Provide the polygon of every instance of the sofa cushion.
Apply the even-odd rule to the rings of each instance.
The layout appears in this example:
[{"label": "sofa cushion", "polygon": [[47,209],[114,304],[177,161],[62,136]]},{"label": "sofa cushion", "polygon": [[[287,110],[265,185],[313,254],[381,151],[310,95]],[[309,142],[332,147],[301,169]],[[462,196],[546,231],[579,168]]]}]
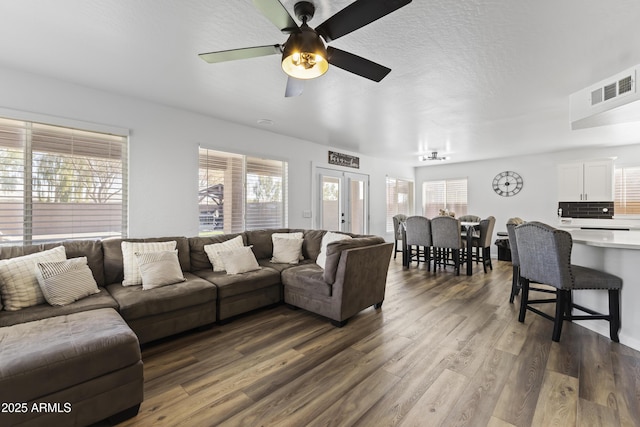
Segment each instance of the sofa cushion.
[{"label": "sofa cushion", "polygon": [[140,253],[135,253],[142,278],[142,286],[143,290],[147,290],[159,287],[173,284],[185,281],[177,256],[177,250],[171,251],[154,252]]},{"label": "sofa cushion", "polygon": [[243,239],[242,236],[237,236],[232,239],[227,240],[223,242],[210,244],[204,246],[204,250],[208,257],[210,262],[213,267],[213,271],[225,271],[224,259],[221,253],[235,249],[244,247]]},{"label": "sofa cushion", "polygon": [[57,306],[67,305],[81,299],[100,292],[92,273],[88,266],[86,257],[80,257],[58,262],[37,263],[36,273],[37,279],[45,299],[50,305]]},{"label": "sofa cushion", "polygon": [[127,320],[136,319],[169,312],[209,302],[215,304],[217,292],[215,285],[192,274],[184,272],[186,281],[169,286],[161,287],[149,290],[143,290],[141,285],[133,286],[124,286],[120,283],[111,284],[106,287],[118,304],[121,315]]},{"label": "sofa cushion", "polygon": [[289,287],[303,289],[305,293],[308,293],[325,297],[330,297],[332,294],[332,287],[330,284],[326,283],[323,277],[324,272],[316,263],[308,263],[306,264],[292,267],[287,269],[282,272],[282,282],[284,286]]},{"label": "sofa cushion", "polygon": [[138,339],[114,309],[100,309],[54,317],[20,324],[0,329],[0,342],[2,342],[2,369],[0,369],[0,402],[27,402],[73,386],[138,363],[141,357]]},{"label": "sofa cushion", "polygon": [[52,249],[4,260],[0,260],[0,292],[5,310],[12,311],[44,303],[45,299],[37,280],[36,273],[36,264],[39,262],[53,262],[66,260],[65,248],[61,245]]},{"label": "sofa cushion", "polygon": [[16,324],[48,318],[49,317],[62,316],[78,312],[107,308],[118,309],[118,305],[114,298],[109,294],[105,288],[98,288],[100,292],[87,297],[64,306],[52,306],[46,303],[26,308],[16,311],[0,311],[0,327],[8,326]]},{"label": "sofa cushion", "polygon": [[214,283],[218,290],[218,299],[222,299],[260,289],[281,284],[280,273],[275,270],[268,268],[262,268],[262,269],[235,275],[229,275],[224,272],[214,272],[210,270],[200,270],[193,273],[210,282]]},{"label": "sofa cushion", "polygon": [[327,253],[323,277],[326,282],[330,284],[334,283],[336,279],[337,270],[341,255],[344,250],[369,246],[385,243],[383,238],[375,236],[369,237],[358,237],[350,239],[333,242],[327,246]]},{"label": "sofa cushion", "polygon": [[[93,274],[95,280],[99,287],[104,287],[105,283],[104,276],[104,260],[102,246],[102,242],[99,240],[69,240],[61,242],[65,248],[67,259],[75,258],[84,256],[87,257],[87,263]],[[41,246],[46,250],[60,245],[60,243],[48,243]]]},{"label": "sofa cushion", "polygon": [[188,239],[191,263],[191,270],[196,271],[210,269],[214,269],[204,249],[204,246],[217,243],[221,243],[225,241],[230,240],[238,236],[242,236],[243,240],[243,246],[246,245],[246,237],[244,233],[236,233],[232,234],[224,234],[205,237],[191,237]]},{"label": "sofa cushion", "polygon": [[257,260],[261,267],[267,267],[275,270],[281,272],[285,270],[302,264],[315,263],[315,261],[308,259],[302,260],[297,264],[290,264],[274,263],[267,259]]},{"label": "sofa cushion", "polygon": [[157,242],[176,241],[177,245],[178,255],[182,271],[191,271],[190,261],[189,240],[185,237],[162,237],[160,238],[130,239],[109,238],[102,241],[104,257],[104,271],[106,284],[121,283],[124,278],[123,256],[121,245],[121,241],[140,242]]},{"label": "sofa cushion", "polygon": [[315,261],[319,254],[321,249],[322,239],[326,232],[325,230],[306,230],[304,233],[304,240],[302,249],[302,253],[305,259],[310,259]]}]

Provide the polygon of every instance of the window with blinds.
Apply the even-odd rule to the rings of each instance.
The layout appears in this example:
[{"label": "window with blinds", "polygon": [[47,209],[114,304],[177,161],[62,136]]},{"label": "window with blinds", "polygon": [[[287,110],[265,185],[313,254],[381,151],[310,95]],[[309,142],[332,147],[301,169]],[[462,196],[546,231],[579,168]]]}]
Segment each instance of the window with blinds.
[{"label": "window with blinds", "polygon": [[432,181],[423,182],[423,215],[429,218],[439,215],[441,209],[449,212],[453,212],[457,217],[467,214],[467,178],[462,179],[456,179]]},{"label": "window with blinds", "polygon": [[640,215],[640,165],[633,167],[620,167],[615,169],[615,189],[614,212],[615,216],[624,215]]},{"label": "window with blinds", "polygon": [[287,185],[288,171],[287,162],[275,160],[263,159],[224,152],[199,148],[199,189],[200,235],[240,232],[245,230],[286,227],[288,223]]},{"label": "window with blinds", "polygon": [[87,239],[126,235],[127,223],[127,137],[43,124],[0,118],[0,233],[0,244],[31,244],[64,239]]},{"label": "window with blinds", "polygon": [[387,202],[386,217],[386,232],[394,232],[393,217],[398,214],[403,214],[409,216],[413,214],[413,203],[414,183],[411,181],[387,177],[386,180]]}]

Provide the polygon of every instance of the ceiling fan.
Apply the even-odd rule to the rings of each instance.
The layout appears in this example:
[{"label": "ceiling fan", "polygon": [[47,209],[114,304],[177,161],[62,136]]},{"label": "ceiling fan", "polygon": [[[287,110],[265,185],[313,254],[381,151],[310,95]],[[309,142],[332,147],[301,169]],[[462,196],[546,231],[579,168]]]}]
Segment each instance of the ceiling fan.
[{"label": "ceiling fan", "polygon": [[358,0],[338,12],[314,29],[308,26],[307,22],[311,20],[315,12],[315,5],[308,1],[301,1],[295,4],[294,12],[302,24],[298,25],[279,0],[253,0],[254,5],[284,34],[290,34],[284,45],[276,44],[198,54],[202,59],[210,63],[215,63],[278,54],[282,54],[282,68],[288,76],[285,97],[297,96],[302,93],[304,80],[315,78],[324,74],[330,64],[379,83],[392,69],[350,53],[325,44],[367,25],[376,20],[385,16],[410,3],[413,0]]}]

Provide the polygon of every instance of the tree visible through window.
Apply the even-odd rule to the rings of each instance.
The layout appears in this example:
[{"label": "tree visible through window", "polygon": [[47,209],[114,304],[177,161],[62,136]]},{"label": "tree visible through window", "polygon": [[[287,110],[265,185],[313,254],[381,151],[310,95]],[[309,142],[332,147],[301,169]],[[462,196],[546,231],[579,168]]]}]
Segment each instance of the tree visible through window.
[{"label": "tree visible through window", "polygon": [[126,201],[126,136],[105,134],[44,124],[5,119],[0,120],[0,239],[11,244],[28,244],[68,238],[96,238],[125,235],[127,214]]},{"label": "tree visible through window", "polygon": [[287,162],[282,161],[258,158],[200,148],[199,153],[199,189],[200,235],[237,232],[254,229],[283,227],[287,225]]}]

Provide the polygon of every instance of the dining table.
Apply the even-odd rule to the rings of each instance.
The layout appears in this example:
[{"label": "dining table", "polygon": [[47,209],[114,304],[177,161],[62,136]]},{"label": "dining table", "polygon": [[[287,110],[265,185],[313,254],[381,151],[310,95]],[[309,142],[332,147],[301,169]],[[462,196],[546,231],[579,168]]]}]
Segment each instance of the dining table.
[{"label": "dining table", "polygon": [[[466,240],[466,275],[471,276],[473,271],[472,258],[473,234],[475,231],[479,231],[480,222],[468,222],[464,221],[460,223],[461,225],[461,235],[464,231],[463,237],[464,236]],[[406,225],[403,221],[399,225],[402,236],[402,263],[404,267],[409,267],[410,261],[410,256],[408,248],[406,244]]]}]

